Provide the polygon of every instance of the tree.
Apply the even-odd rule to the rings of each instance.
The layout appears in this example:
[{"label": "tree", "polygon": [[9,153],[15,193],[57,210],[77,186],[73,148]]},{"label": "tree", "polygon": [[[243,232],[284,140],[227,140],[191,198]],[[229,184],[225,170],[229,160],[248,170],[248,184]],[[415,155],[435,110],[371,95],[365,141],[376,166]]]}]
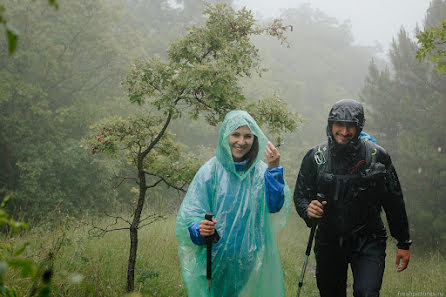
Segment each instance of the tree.
[{"label": "tree", "polygon": [[[445,0],[433,0],[428,10],[429,17],[426,22],[424,31],[420,32],[416,35],[420,47],[417,51],[416,57],[420,62],[429,56],[429,61],[436,64],[435,68],[440,75],[446,73],[446,19],[441,14],[445,9]],[[435,23],[436,16],[440,15],[441,20]]]},{"label": "tree", "polygon": [[64,214],[77,215],[86,209],[93,212],[110,205],[117,195],[105,170],[106,166],[98,167],[98,161],[80,147],[80,140],[87,135],[91,124],[106,116],[113,107],[114,98],[122,95],[120,83],[134,57],[142,55],[144,51],[135,51],[133,43],[138,43],[138,39],[130,33],[120,31],[120,23],[126,10],[119,10],[107,0],[94,1],[82,0],[64,2],[57,11],[47,5],[46,1],[8,1],[5,5],[8,15],[20,31],[20,45],[12,56],[7,53],[7,40],[0,39],[0,169],[0,195],[14,190],[15,198],[7,205],[12,216],[19,214],[28,222],[34,218],[38,219],[47,218],[55,209],[60,208]]},{"label": "tree", "polygon": [[[237,81],[242,77],[249,77],[253,72],[262,73],[258,50],[251,42],[251,37],[265,32],[280,37],[286,28],[277,22],[274,28],[257,26],[251,12],[245,9],[235,11],[225,3],[214,6],[208,6],[203,13],[209,17],[203,26],[193,26],[185,37],[172,43],[167,51],[168,59],[164,61],[157,57],[137,61],[123,83],[128,93],[129,101],[141,105],[141,113],[125,120],[117,118],[106,120],[93,127],[95,133],[87,140],[92,153],[103,152],[115,155],[121,151],[125,152],[129,160],[137,170],[136,181],[138,185],[138,196],[132,219],[128,228],[130,235],[130,249],[127,276],[127,291],[134,291],[134,276],[138,239],[138,230],[144,226],[145,222],[141,215],[146,199],[146,191],[161,183],[183,192],[199,166],[198,160],[183,155],[179,145],[168,128],[172,121],[181,118],[186,112],[193,120],[202,117],[211,125],[215,125],[222,120],[228,110],[244,108],[250,109],[260,122],[267,123],[272,132],[280,133],[294,130],[299,120],[297,114],[289,112],[279,98],[275,97],[267,99],[258,104],[248,104]],[[113,231],[105,228],[104,232]]]},{"label": "tree", "polygon": [[[417,53],[418,47],[403,28],[393,42],[389,55],[391,64],[381,70],[372,62],[361,94],[361,98],[369,115],[367,129],[390,153],[397,169],[403,186],[411,230],[411,235],[418,245],[424,248],[445,250],[446,246],[446,214],[444,210],[446,206],[445,159],[443,154],[446,143],[443,136],[446,123],[444,115],[446,108],[446,84],[445,77],[440,75],[428,62],[417,62]],[[425,27],[446,17],[446,1],[434,0],[427,12],[425,23]]]}]

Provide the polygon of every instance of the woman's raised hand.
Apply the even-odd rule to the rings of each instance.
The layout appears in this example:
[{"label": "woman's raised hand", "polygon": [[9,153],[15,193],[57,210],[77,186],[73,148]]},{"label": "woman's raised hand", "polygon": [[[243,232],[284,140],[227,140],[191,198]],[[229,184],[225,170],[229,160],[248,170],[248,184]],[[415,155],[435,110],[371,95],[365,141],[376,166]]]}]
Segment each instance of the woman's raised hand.
[{"label": "woman's raised hand", "polygon": [[268,140],[268,144],[265,149],[265,154],[267,158],[268,162],[268,168],[274,168],[279,166],[280,164],[280,154],[277,148],[269,141]]}]

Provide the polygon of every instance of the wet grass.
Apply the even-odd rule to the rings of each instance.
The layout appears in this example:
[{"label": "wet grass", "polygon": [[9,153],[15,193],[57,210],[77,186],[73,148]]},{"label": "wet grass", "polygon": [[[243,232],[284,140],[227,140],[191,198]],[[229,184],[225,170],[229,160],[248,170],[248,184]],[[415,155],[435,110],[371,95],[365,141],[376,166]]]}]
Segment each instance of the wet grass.
[{"label": "wet grass", "polygon": [[[27,256],[39,261],[47,257],[50,253],[55,252],[52,296],[102,296],[110,297],[126,295],[125,290],[129,240],[128,231],[117,231],[108,233],[101,237],[91,237],[88,233],[90,227],[76,223],[48,232],[41,228],[35,228],[19,238],[14,239],[12,243],[17,246],[26,241],[31,243],[27,250]],[[170,216],[166,220],[158,221],[140,231],[135,286],[137,292],[144,296],[168,296],[177,297],[186,296],[182,280],[177,254],[177,241],[174,234],[175,216]],[[438,252],[413,251],[409,269],[401,273],[396,273],[395,262],[396,247],[394,242],[388,241],[386,268],[381,296],[389,297],[406,296],[446,296],[446,257]],[[309,230],[293,211],[287,226],[277,234],[285,279],[286,297],[296,296],[297,288],[300,277]],[[318,296],[315,278],[315,262],[312,254],[308,265],[301,296]],[[19,289],[19,296],[23,295],[31,285],[28,280],[21,278],[17,272],[9,271],[6,282]],[[352,278],[350,274],[348,282],[349,287],[348,296],[352,296],[351,290]],[[57,251],[59,244],[61,248]]]}]

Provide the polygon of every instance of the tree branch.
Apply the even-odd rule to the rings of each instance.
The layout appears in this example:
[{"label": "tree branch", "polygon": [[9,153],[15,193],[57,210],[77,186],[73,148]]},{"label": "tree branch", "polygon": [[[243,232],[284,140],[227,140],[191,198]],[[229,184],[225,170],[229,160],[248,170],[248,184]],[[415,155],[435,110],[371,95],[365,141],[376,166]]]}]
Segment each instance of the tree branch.
[{"label": "tree branch", "polygon": [[150,221],[143,224],[138,227],[138,229],[141,229],[159,220],[164,219],[165,219],[165,217],[161,215],[159,215],[153,214],[141,220],[140,223],[149,219],[150,219]]},{"label": "tree branch", "polygon": [[203,60],[203,59],[209,55],[212,51],[212,49],[210,49],[205,53],[203,54],[199,61],[200,63],[201,65]]},{"label": "tree branch", "polygon": [[[148,224],[153,223],[155,221],[159,219],[165,219],[165,217],[161,215],[159,215],[153,214],[145,218],[140,220],[140,224],[141,223],[149,219],[153,220],[149,223],[145,223]],[[142,226],[141,227],[142,229]]]},{"label": "tree branch", "polygon": [[119,175],[114,174],[114,178],[118,179],[119,178],[122,180],[118,183],[114,185],[115,190],[116,189],[126,180],[135,180],[135,182],[137,182],[137,178],[131,177],[121,176],[117,176]]},{"label": "tree branch", "polygon": [[[105,213],[106,216],[112,218],[116,219],[115,220],[115,223],[112,225],[116,225],[118,220],[119,219],[129,224],[130,226],[131,224],[131,222],[119,216],[114,216],[110,215],[107,213]],[[111,226],[110,224],[109,226]]]},{"label": "tree branch", "polygon": [[152,188],[157,186],[157,185],[164,180],[160,179],[153,184],[149,186],[145,186],[146,189]]},{"label": "tree branch", "polygon": [[[130,230],[130,227],[125,227],[112,229],[108,229],[108,227],[104,228],[96,227],[98,226],[93,226],[93,229],[90,229],[88,232],[89,235],[93,237],[103,237],[106,233],[115,231],[126,230]],[[99,230],[99,232],[97,233],[93,233],[94,230]]]},{"label": "tree branch", "polygon": [[164,178],[160,176],[153,174],[147,171],[144,171],[145,174],[152,176],[158,177],[160,180],[157,182],[162,181],[167,185],[167,186],[182,192],[184,193],[187,191],[184,188],[185,185],[187,185],[187,182],[186,182],[180,187],[176,186],[169,182]]},{"label": "tree branch", "polygon": [[88,232],[89,235],[95,237],[103,237],[106,233],[114,231],[126,230],[130,230],[130,227],[110,228],[118,224],[118,220],[120,220],[130,225],[132,225],[130,221],[119,216],[113,216],[106,213],[105,214],[106,216],[114,219],[114,222],[109,224],[105,227],[104,228],[102,227],[96,226],[93,224],[88,224],[92,226],[92,227]]},{"label": "tree branch", "polygon": [[206,107],[210,109],[212,109],[212,107],[205,102],[200,98],[198,97],[196,91],[194,94],[195,99],[200,103]]},{"label": "tree branch", "polygon": [[[161,131],[160,132],[156,137],[149,145],[141,154],[141,158],[144,159],[146,156],[153,148],[159,141],[164,134],[167,128],[170,123],[172,116],[172,110],[169,111],[169,112],[166,120]],[[177,97],[174,101],[174,106],[177,104],[183,94],[184,90],[183,90]]]}]

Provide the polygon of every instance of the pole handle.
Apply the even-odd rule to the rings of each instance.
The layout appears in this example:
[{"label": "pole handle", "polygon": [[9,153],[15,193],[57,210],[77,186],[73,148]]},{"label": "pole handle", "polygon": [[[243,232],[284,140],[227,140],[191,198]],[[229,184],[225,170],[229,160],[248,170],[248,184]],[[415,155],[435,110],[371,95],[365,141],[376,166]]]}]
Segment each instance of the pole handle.
[{"label": "pole handle", "polygon": [[213,221],[212,220],[215,215],[215,213],[214,213],[209,212],[205,213],[205,219],[209,221]]}]

